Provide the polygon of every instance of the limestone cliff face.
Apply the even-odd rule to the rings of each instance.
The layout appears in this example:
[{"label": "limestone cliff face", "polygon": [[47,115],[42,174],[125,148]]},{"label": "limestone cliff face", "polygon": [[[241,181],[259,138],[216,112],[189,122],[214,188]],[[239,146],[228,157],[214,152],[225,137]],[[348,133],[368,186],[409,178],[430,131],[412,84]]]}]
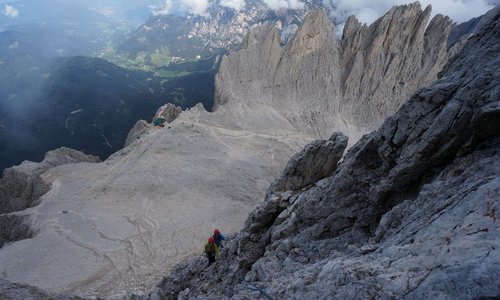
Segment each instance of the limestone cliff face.
[{"label": "limestone cliff face", "polygon": [[[500,205],[500,42],[500,14],[496,14],[480,32],[469,39],[461,53],[446,64],[438,80],[429,87],[420,89],[391,117],[387,119],[379,129],[360,140],[326,178],[319,177],[301,189],[279,183],[288,182],[298,176],[288,170],[300,170],[302,165],[311,165],[325,159],[325,154],[317,156],[320,141],[309,145],[288,166],[269,191],[264,202],[250,215],[243,230],[226,245],[218,262],[208,267],[202,258],[179,265],[149,296],[151,300],[160,295],[167,298],[194,299],[220,298],[249,299],[265,295],[278,299],[475,299],[500,296],[498,281],[500,274],[500,224],[497,216]],[[331,153],[335,157],[345,147],[343,138],[334,138]],[[302,171],[303,179],[314,178]],[[356,27],[350,24],[345,31]]]},{"label": "limestone cliff face", "polygon": [[[357,140],[360,135],[376,128],[390,115],[395,112],[418,87],[431,83],[447,60],[461,48],[463,42],[456,43],[452,49],[447,49],[447,40],[452,28],[452,20],[439,14],[429,22],[431,8],[427,7],[423,12],[418,2],[413,4],[395,7],[369,27],[362,25],[353,16],[347,21],[341,41],[336,39],[333,26],[323,11],[317,11],[308,15],[292,40],[282,47],[276,28],[268,26],[254,30],[245,38],[242,50],[230,54],[223,59],[216,81],[215,110],[222,109],[229,114],[242,107],[267,110],[268,114],[277,115],[287,120],[289,126],[316,137],[326,138],[335,130],[340,130]],[[243,120],[235,126],[251,127],[256,125]]]}]

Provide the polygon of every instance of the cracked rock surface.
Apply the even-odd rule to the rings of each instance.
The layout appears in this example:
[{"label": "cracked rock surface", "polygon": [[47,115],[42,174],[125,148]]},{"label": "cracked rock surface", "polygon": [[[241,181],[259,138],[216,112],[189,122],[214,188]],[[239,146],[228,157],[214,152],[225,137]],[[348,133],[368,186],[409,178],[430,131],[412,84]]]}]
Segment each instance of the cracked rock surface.
[{"label": "cracked rock surface", "polygon": [[298,190],[331,174],[335,168],[338,162],[341,158],[347,145],[348,138],[341,133],[336,132],[327,140],[316,140],[307,145],[302,151],[294,155],[287,164],[286,168],[275,184],[274,189],[282,191],[293,190]]},{"label": "cracked rock surface", "polygon": [[500,33],[500,14],[497,13],[484,28],[468,40],[463,51],[446,65],[438,81],[426,88],[421,89],[376,131],[366,136],[350,149],[343,160],[330,175],[301,190],[281,192],[271,187],[264,202],[250,215],[243,230],[225,246],[217,263],[207,266],[198,260],[187,261],[177,266],[147,298],[179,299],[253,299],[267,295],[279,299],[473,299],[500,296],[500,223],[498,216],[500,205]]},{"label": "cracked rock surface", "polygon": [[317,138],[327,139],[333,131],[340,131],[348,135],[352,144],[364,134],[378,128],[387,117],[396,112],[417,88],[432,83],[446,61],[462,48],[464,40],[460,38],[467,30],[456,32],[454,45],[448,49],[447,40],[453,26],[451,19],[438,14],[430,20],[431,6],[424,9],[417,2],[409,5],[396,6],[370,26],[363,25],[353,16],[347,20],[341,40],[336,39],[334,28],[324,11],[316,11],[309,14],[291,41],[281,47],[278,30],[270,25],[252,30],[244,40],[242,50],[231,53],[223,59],[216,80],[215,108],[224,110],[228,126],[252,126],[258,128],[263,125],[251,118],[231,120],[228,116],[240,113],[241,109],[264,110],[268,114],[279,116],[284,122],[279,125],[285,128],[293,128]]}]

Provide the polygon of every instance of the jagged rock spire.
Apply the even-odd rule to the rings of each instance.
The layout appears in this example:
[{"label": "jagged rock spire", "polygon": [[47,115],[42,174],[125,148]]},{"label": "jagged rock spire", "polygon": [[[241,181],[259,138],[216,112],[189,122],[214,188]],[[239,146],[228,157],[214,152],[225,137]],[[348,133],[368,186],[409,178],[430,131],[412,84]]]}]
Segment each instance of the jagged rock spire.
[{"label": "jagged rock spire", "polygon": [[[243,49],[224,58],[217,78],[216,109],[226,103],[224,111],[229,114],[237,114],[240,106],[264,107],[287,120],[292,127],[316,137],[326,138],[335,130],[340,130],[352,137],[353,142],[366,132],[379,126],[386,117],[394,112],[403,104],[405,99],[419,87],[433,81],[445,62],[459,50],[463,43],[458,43],[451,49],[447,49],[447,38],[453,26],[449,18],[438,14],[429,22],[431,7],[421,10],[421,4],[417,3],[395,7],[370,26],[362,25],[353,17],[349,18],[344,29],[343,37],[340,41],[336,39],[333,26],[324,11],[319,10],[308,15],[292,40],[280,48],[278,41],[278,31],[268,26],[255,29],[248,34]],[[238,125],[252,127],[250,123]]]}]

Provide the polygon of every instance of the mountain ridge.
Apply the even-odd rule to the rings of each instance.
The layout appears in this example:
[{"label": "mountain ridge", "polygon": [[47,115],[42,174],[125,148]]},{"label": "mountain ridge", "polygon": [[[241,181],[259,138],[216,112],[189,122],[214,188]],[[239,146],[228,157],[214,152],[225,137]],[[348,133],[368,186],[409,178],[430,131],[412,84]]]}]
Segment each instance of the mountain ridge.
[{"label": "mountain ridge", "polygon": [[[388,113],[392,113],[402,105],[402,101],[419,87],[436,79],[436,75],[447,60],[460,50],[463,40],[448,50],[446,40],[452,28],[452,21],[448,18],[437,14],[426,28],[430,15],[430,6],[422,12],[419,3],[394,8],[370,26],[362,25],[353,17],[349,18],[341,41],[337,41],[326,13],[318,11],[308,15],[293,39],[281,48],[277,30],[272,27],[252,31],[243,44],[243,50],[231,53],[223,61],[216,79],[217,92],[215,96],[214,110],[232,99],[249,106],[263,105],[281,115],[295,128],[319,138],[326,138],[333,131],[338,130],[348,133],[352,143],[364,134],[380,125]],[[224,113],[233,113],[228,108]],[[328,28],[322,32],[319,28]],[[413,36],[410,41],[406,36]],[[403,27],[402,32],[396,31]]]},{"label": "mountain ridge", "polygon": [[[386,197],[386,192],[404,195],[413,170],[417,177],[438,164],[422,162],[425,155],[434,153],[437,158],[456,149],[454,135],[443,134],[444,152],[435,151],[441,127],[437,126],[426,132],[432,142],[421,139],[422,126],[412,134],[413,122],[403,120],[405,115],[416,119],[418,113],[433,112],[423,123],[431,125],[436,112],[431,106],[439,102],[445,106],[447,97],[433,96],[434,88],[419,90],[411,103],[401,109],[405,112],[382,131],[366,137],[349,151],[341,165],[353,166],[353,174],[345,167],[333,169],[345,146],[346,138],[339,134],[313,143],[291,161],[282,184],[269,186],[297,150],[314,139],[314,130],[301,130],[295,126],[308,118],[294,120],[284,104],[279,111],[277,103],[287,104],[287,98],[258,99],[261,82],[247,80],[241,87],[249,94],[242,98],[237,97],[239,78],[226,73],[216,89],[225,89],[226,101],[221,101],[213,112],[207,112],[199,105],[178,115],[175,120],[163,128],[141,123],[129,145],[101,163],[66,164],[51,168],[39,176],[51,189],[41,197],[39,205],[14,213],[25,218],[36,233],[32,238],[5,244],[0,251],[0,260],[8,280],[39,286],[52,292],[73,293],[85,296],[120,296],[128,292],[146,291],[157,283],[159,278],[176,263],[191,255],[196,256],[215,225],[230,234],[245,228],[228,246],[223,254],[226,259],[207,269],[202,256],[193,264],[183,263],[150,295],[152,299],[166,295],[203,297],[204,293],[213,292],[214,297],[228,297],[239,288],[243,298],[256,296],[245,293],[246,286],[242,278],[257,285],[270,278],[276,278],[272,292],[286,293],[288,281],[276,270],[285,257],[291,258],[286,266],[298,285],[305,286],[300,279],[315,273],[319,265],[306,266],[303,273],[294,273],[295,267],[315,259],[307,244],[329,252],[344,251],[346,247],[335,248],[327,242],[339,232],[347,234],[338,242],[351,241],[353,254],[376,252],[370,245],[361,245],[377,227],[373,221],[385,216],[379,231],[398,223],[397,198]],[[222,63],[227,70],[236,69],[234,57],[261,58],[263,53],[273,63],[282,55],[275,28],[265,27],[249,34],[245,48],[224,58]],[[311,18],[310,26],[284,49],[304,49],[310,52],[302,59],[299,53],[288,52],[293,59],[282,64],[283,71],[300,66],[300,59],[315,61],[327,53],[322,45],[339,43],[320,36],[312,47],[300,42],[300,38],[315,39],[307,35],[326,18]],[[322,191],[334,186],[329,180],[341,173],[345,180],[339,181],[336,191],[345,197],[350,183],[358,192],[340,202],[354,209],[338,210],[337,202],[325,202],[329,198],[319,196]],[[390,19],[397,25],[402,12],[411,12],[406,24],[417,22],[423,13],[418,6],[405,6],[392,11]],[[191,276],[217,270],[213,280],[220,279],[225,291],[212,291],[213,282],[199,281]],[[482,67],[458,56],[453,64],[446,66],[442,76],[450,76],[461,61],[472,71]],[[324,168],[302,180],[301,170],[317,163],[324,160]],[[451,105],[436,122],[454,125]],[[478,108],[476,116],[482,121],[487,114],[487,105]],[[299,116],[323,117],[304,107]],[[267,199],[250,216],[245,227],[244,219],[263,198]],[[275,70],[273,65],[256,64],[257,76],[261,69]],[[496,166],[480,154],[480,166]],[[491,121],[485,121],[487,132],[495,129]],[[404,151],[397,147],[406,142],[413,146]],[[378,180],[377,173],[390,175],[388,180]],[[467,127],[459,141],[469,136],[471,128]],[[217,277],[228,270],[235,271],[226,278]],[[292,189],[291,193],[275,190],[279,186]],[[491,68],[490,84],[495,84],[494,68]],[[412,150],[422,156],[412,162]],[[273,259],[275,247],[284,251]],[[373,47],[372,55],[384,50],[380,47]],[[318,162],[311,159],[311,152],[318,153]],[[355,24],[351,23],[346,32],[354,32]],[[483,62],[492,56],[490,52],[478,61]],[[310,286],[312,292],[327,288]],[[58,266],[49,263],[57,255]],[[300,99],[289,102],[300,107]],[[372,189],[367,186],[375,180],[377,185]],[[367,218],[358,216],[359,212],[367,212]],[[460,119],[459,125],[467,125],[466,119]],[[290,292],[301,292],[297,285]],[[288,79],[284,71],[279,79]],[[316,226],[317,217],[325,217]],[[331,152],[337,154],[335,159],[328,156]],[[326,203],[325,210],[315,210]],[[479,85],[485,77],[476,78]],[[33,271],[28,274],[24,272],[28,267]],[[393,216],[385,215],[390,208]],[[320,129],[326,131],[325,121]],[[399,164],[408,158],[408,164]],[[346,278],[350,274],[338,273]],[[497,111],[492,107],[491,116]],[[297,233],[302,224],[305,228]]]},{"label": "mountain ridge", "polygon": [[[392,299],[496,298],[500,293],[496,278],[500,275],[498,242],[500,230],[496,214],[499,205],[500,169],[500,114],[498,93],[500,62],[497,54],[500,49],[500,14],[496,13],[489,23],[465,44],[464,50],[446,64],[438,80],[429,87],[422,88],[377,130],[365,136],[345,154],[343,161],[333,168],[327,176],[312,177],[305,172],[300,172],[305,179],[312,178],[313,184],[284,186],[278,183],[294,178],[289,170],[321,161],[325,156],[317,156],[317,141],[308,145],[289,162],[286,169],[270,187],[264,201],[250,215],[243,230],[225,245],[218,262],[207,266],[202,257],[186,261],[176,267],[145,299],[164,298],[196,299],[213,298],[246,299],[255,297],[306,299],[318,298],[361,299],[371,298]],[[329,153],[336,157],[346,147],[342,140],[330,139],[338,149]]]},{"label": "mountain ridge", "polygon": [[[284,40],[295,30],[309,11],[322,7],[322,2],[315,0],[304,1],[304,7],[293,10],[272,10],[262,1],[258,0],[246,1],[245,7],[237,11],[231,8],[221,6],[219,1],[212,2],[207,9],[206,16],[201,15],[189,14],[182,16],[171,14],[164,15],[162,14],[154,15],[134,32],[125,36],[125,40],[117,45],[117,50],[134,58],[139,51],[153,51],[167,46],[173,56],[184,58],[194,58],[198,55],[203,57],[238,49],[241,42],[249,29],[256,26],[268,23],[278,25],[284,33]],[[168,29],[177,28],[173,33]],[[186,43],[192,46],[186,47]]]}]

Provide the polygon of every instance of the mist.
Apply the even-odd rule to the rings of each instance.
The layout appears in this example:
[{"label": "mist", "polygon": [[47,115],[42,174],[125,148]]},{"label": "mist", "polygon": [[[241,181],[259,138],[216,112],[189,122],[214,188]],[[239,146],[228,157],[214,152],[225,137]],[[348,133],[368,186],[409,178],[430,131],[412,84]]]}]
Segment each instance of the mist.
[{"label": "mist", "polygon": [[[146,21],[150,13],[149,2],[139,1],[130,1],[129,5],[123,5],[122,1],[22,0],[1,0],[0,5],[0,172],[6,167],[17,164],[26,159],[38,161],[42,159],[44,152],[60,146],[61,136],[67,132],[54,130],[53,136],[46,134],[47,128],[62,127],[66,125],[58,120],[63,117],[52,115],[64,107],[69,108],[78,96],[70,92],[57,96],[57,91],[72,83],[68,72],[58,67],[62,65],[72,66],[64,62],[58,64],[56,59],[64,57],[84,56],[91,57],[115,39]],[[57,99],[65,100],[56,107],[50,102]]]}]

